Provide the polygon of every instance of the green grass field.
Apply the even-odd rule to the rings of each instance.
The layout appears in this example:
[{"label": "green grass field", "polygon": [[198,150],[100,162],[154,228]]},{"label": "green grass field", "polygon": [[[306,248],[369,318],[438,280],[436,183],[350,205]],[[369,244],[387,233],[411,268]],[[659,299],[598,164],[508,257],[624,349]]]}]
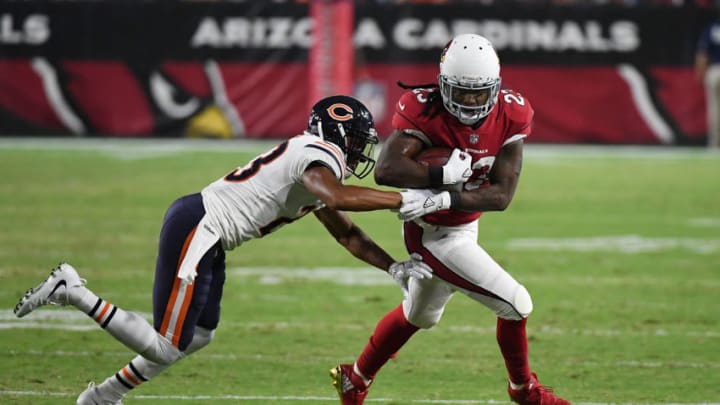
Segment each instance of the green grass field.
[{"label": "green grass field", "polygon": [[[541,380],[575,404],[720,404],[720,155],[698,150],[529,146],[515,201],[505,213],[488,213],[480,220],[480,243],[531,291],[536,308],[528,323],[531,363]],[[156,143],[111,141],[79,142],[43,141],[26,143],[0,139],[0,389],[1,404],[71,404],[89,381],[101,381],[127,363],[134,355],[82,314],[69,308],[44,308],[19,321],[11,310],[25,290],[41,281],[61,259],[72,263],[98,295],[128,310],[150,314],[152,282],[158,232],[166,206],[177,196],[195,192],[251,157],[256,144],[189,142]],[[125,404],[327,404],[338,403],[326,372],[338,362],[351,362],[362,349],[379,318],[400,302],[401,294],[388,277],[356,260],[332,240],[311,215],[262,240],[252,241],[229,254],[222,321],[212,344],[131,393]],[[505,372],[494,334],[494,317],[484,308],[459,294],[450,302],[443,320],[432,331],[421,331],[380,373],[366,403],[401,404],[508,404]],[[398,259],[405,256],[398,219],[390,212],[352,214],[353,219]]]}]

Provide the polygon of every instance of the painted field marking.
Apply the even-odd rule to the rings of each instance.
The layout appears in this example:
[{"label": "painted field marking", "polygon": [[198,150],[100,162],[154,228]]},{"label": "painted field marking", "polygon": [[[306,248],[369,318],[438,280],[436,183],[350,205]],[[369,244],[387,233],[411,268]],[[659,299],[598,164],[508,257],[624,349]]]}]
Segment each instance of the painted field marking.
[{"label": "painted field marking", "polygon": [[[618,369],[636,369],[671,368],[702,369],[713,370],[720,369],[720,364],[710,361],[706,363],[678,361],[649,361],[626,359],[627,360],[605,362],[591,361],[554,362],[554,364],[570,364],[576,367]],[[299,359],[303,359],[303,355],[294,357],[290,354],[277,355],[250,353],[242,354],[228,353],[218,354],[200,352],[192,354],[192,358],[217,361],[244,362],[249,361],[256,362],[269,361],[267,362],[287,361]],[[58,357],[78,358],[97,357],[98,352],[58,350],[54,351],[32,350],[7,350],[7,355],[17,356]],[[466,358],[427,357],[422,359],[423,363],[432,364],[467,364]],[[102,356],[124,359],[131,357],[133,353],[125,352],[103,352]],[[336,357],[313,356],[315,361],[331,364],[343,360]],[[542,360],[537,362],[542,365]]]},{"label": "painted field marking", "polygon": [[692,218],[688,220],[688,225],[695,227],[705,227],[720,228],[720,218],[716,217],[702,217],[700,218]]},{"label": "painted field marking", "polygon": [[278,284],[294,280],[324,281],[340,285],[363,285],[367,286],[380,285],[395,285],[394,280],[386,273],[378,269],[370,267],[323,267],[315,268],[293,267],[236,267],[228,270],[228,274],[234,276],[241,278],[252,278],[257,277],[260,284]]},{"label": "painted field marking", "polygon": [[[306,281],[326,282],[331,284],[355,286],[360,285],[368,286],[373,285],[396,286],[395,282],[386,274],[374,268],[368,267],[326,267],[312,268],[270,267],[235,267],[228,270],[228,276],[244,279],[249,278],[256,278],[260,284],[275,285],[299,280]],[[522,281],[537,284],[556,284],[561,283],[566,285],[589,286],[597,287],[602,285],[611,286],[621,285],[660,286],[670,286],[677,285],[678,281],[673,279],[650,276],[637,276],[630,274],[626,277],[616,275],[588,276],[583,275],[555,277],[546,275],[538,276],[528,274],[522,276]],[[692,285],[700,285],[706,287],[720,287],[720,279],[694,279],[686,281]]]},{"label": "painted field marking", "polygon": [[[277,401],[281,400],[302,402],[309,401],[338,402],[338,397],[294,396],[290,395],[280,396],[246,395],[130,395],[127,397],[136,400],[167,400],[190,401],[206,400],[221,401],[225,400],[232,401],[268,401],[272,400]],[[403,399],[401,403],[430,404],[508,404],[511,402],[504,400],[467,400],[457,399],[437,400],[415,399]],[[65,397],[73,397],[77,394],[73,394],[39,391],[22,391],[0,390],[0,396],[42,396]],[[630,403],[577,402],[576,405],[720,405],[720,403],[707,402],[699,403],[640,403],[636,402]],[[398,403],[398,399],[386,398],[370,398],[365,402],[375,402],[379,403],[394,402]]]},{"label": "painted field marking", "polygon": [[[169,139],[149,138],[132,138],[110,137],[103,138],[39,137],[9,137],[0,137],[0,150],[71,150],[100,151],[115,153],[119,156],[128,155],[132,152],[144,153],[150,151],[172,153],[195,152],[211,152],[226,153],[230,151],[261,152],[277,144],[281,139],[244,138],[242,139],[218,140],[176,138]],[[559,145],[530,143],[524,147],[525,156],[531,160],[563,159],[574,160],[591,158],[636,159],[678,159],[689,158],[707,160],[720,160],[720,153],[707,148],[676,146],[648,145],[644,146],[626,145]]]},{"label": "painted field marking", "polygon": [[690,251],[694,253],[708,254],[720,251],[720,239],[676,237],[644,237],[637,235],[617,235],[613,236],[586,237],[582,238],[520,238],[512,239],[507,243],[507,248],[515,250],[541,250],[587,252],[600,252],[605,251],[631,254],[681,249]]},{"label": "painted field marking", "polygon": [[[79,311],[71,309],[37,309],[30,317],[21,319],[16,318],[11,310],[0,311],[0,329],[49,329],[83,331],[102,331],[91,319]],[[528,333],[535,334],[570,336],[600,336],[607,337],[612,336],[625,337],[629,336],[656,337],[660,338],[677,336],[686,337],[720,338],[720,331],[710,330],[669,330],[657,327],[638,330],[606,329],[566,329],[554,327],[547,325],[528,326]],[[271,328],[275,330],[341,329],[352,330],[363,329],[359,325],[351,323],[347,324],[332,323],[328,324],[317,322],[312,323],[302,322],[250,322],[236,321],[228,319],[222,323],[228,328],[252,330],[259,328]],[[471,333],[475,335],[495,335],[495,326],[485,327],[474,325],[448,325],[442,328],[455,333]],[[138,313],[149,321],[152,315],[148,313]]]},{"label": "painted field marking", "polygon": [[186,153],[206,152],[215,153],[241,152],[260,153],[276,145],[278,140],[247,139],[227,140],[190,139],[124,138],[64,138],[9,137],[0,139],[0,150],[50,150],[95,152],[121,160],[132,160],[171,156]]}]

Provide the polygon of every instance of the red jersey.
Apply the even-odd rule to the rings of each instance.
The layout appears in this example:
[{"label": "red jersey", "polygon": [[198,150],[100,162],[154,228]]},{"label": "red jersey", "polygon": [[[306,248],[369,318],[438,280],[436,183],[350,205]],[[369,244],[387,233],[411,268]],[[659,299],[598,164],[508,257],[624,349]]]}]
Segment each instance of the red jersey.
[{"label": "red jersey", "polygon": [[[438,113],[422,114],[427,104],[427,96],[431,89],[414,89],[403,94],[396,105],[392,121],[393,128],[419,138],[429,147],[441,147],[458,148],[469,154],[472,158],[473,175],[463,184],[463,189],[468,191],[489,186],[488,174],[500,149],[506,144],[528,137],[531,132],[531,124],[534,112],[527,98],[511,90],[503,89],[499,93],[497,103],[490,113],[477,128],[463,124],[440,104],[433,107],[439,109]],[[470,212],[449,209],[437,212],[423,217],[426,222],[437,225],[453,226],[470,222],[480,217],[483,212]]]}]

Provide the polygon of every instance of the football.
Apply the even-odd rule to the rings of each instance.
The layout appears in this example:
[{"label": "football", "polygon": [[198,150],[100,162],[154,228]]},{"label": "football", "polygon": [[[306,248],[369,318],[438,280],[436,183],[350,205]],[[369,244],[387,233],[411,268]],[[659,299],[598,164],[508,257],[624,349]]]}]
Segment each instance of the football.
[{"label": "football", "polygon": [[446,164],[448,160],[452,153],[453,149],[449,148],[441,147],[431,147],[423,150],[415,157],[415,161],[425,166],[442,166]]},{"label": "football", "polygon": [[[415,161],[425,166],[442,166],[446,164],[450,157],[454,149],[443,147],[432,147],[427,149],[422,150],[419,154],[414,157]],[[462,191],[463,185],[462,183],[445,185],[440,188],[441,190],[450,191]]]}]

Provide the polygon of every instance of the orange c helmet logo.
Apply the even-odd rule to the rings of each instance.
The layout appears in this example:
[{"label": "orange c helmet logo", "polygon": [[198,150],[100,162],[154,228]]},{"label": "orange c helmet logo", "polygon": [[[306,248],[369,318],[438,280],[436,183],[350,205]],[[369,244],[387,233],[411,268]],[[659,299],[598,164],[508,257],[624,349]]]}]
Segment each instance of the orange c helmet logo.
[{"label": "orange c helmet logo", "polygon": [[352,119],[353,113],[352,108],[345,104],[341,103],[336,103],[329,106],[326,110],[329,116],[338,121],[347,121]]}]

